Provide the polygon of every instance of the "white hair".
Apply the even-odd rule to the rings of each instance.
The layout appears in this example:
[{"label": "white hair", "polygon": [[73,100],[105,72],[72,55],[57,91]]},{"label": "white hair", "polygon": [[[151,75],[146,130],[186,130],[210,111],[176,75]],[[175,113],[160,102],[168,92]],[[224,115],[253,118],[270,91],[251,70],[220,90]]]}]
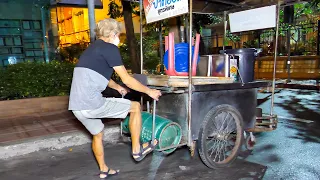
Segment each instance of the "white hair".
[{"label": "white hair", "polygon": [[107,38],[109,39],[113,34],[115,35],[121,33],[121,28],[122,24],[114,19],[110,18],[105,18],[107,19],[102,20],[97,23],[96,30],[95,28],[96,35],[98,38],[102,37]]}]

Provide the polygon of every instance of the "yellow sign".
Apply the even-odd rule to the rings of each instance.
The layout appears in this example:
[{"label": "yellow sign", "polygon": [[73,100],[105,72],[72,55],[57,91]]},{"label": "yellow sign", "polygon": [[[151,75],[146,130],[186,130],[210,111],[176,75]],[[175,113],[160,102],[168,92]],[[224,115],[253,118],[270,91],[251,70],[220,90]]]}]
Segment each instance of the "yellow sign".
[{"label": "yellow sign", "polygon": [[233,65],[230,69],[230,73],[235,74],[237,73],[237,68],[234,66]]}]

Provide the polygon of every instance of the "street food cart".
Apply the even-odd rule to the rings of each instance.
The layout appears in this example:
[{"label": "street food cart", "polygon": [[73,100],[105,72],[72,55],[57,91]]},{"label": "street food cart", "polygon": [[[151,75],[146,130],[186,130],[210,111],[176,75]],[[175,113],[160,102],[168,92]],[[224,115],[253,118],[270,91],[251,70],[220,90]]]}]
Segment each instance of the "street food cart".
[{"label": "street food cart", "polygon": [[[273,106],[275,82],[275,77],[270,81],[243,80],[242,76],[239,81],[235,82],[228,73],[225,77],[201,76],[196,76],[192,73],[188,73],[187,76],[167,75],[146,75],[146,82],[149,87],[161,90],[163,95],[158,102],[154,100],[152,108],[148,108],[149,115],[143,111],[143,121],[142,136],[145,140],[158,138],[159,144],[155,150],[168,154],[173,152],[177,148],[187,146],[190,150],[192,157],[197,150],[205,166],[206,165],[210,168],[219,168],[224,167],[233,162],[237,157],[242,145],[245,144],[248,149],[252,149],[255,139],[252,133],[257,132],[271,131],[277,128],[277,117],[273,112]],[[257,88],[272,87],[271,112],[263,115],[257,108]],[[279,12],[280,3],[275,8],[276,26],[277,38],[278,36]],[[191,43],[189,43],[189,72],[193,72],[192,61]],[[189,21],[189,42],[192,42],[192,20]],[[128,123],[123,122],[121,126],[121,132],[128,132]],[[192,19],[192,6],[193,2],[189,0],[189,19]],[[168,122],[163,127],[157,128],[160,122]],[[140,14],[142,11],[142,3],[140,0]],[[223,53],[228,60],[228,55],[223,50]],[[143,1],[148,3],[145,7],[150,7],[148,1]],[[141,57],[143,57],[142,47],[141,49]],[[141,73],[142,69],[143,60],[141,62]],[[276,42],[275,53],[277,49],[277,44]],[[165,147],[160,145],[165,143]],[[141,39],[142,37],[142,28],[141,30]],[[187,3],[188,1],[180,0]]]}]

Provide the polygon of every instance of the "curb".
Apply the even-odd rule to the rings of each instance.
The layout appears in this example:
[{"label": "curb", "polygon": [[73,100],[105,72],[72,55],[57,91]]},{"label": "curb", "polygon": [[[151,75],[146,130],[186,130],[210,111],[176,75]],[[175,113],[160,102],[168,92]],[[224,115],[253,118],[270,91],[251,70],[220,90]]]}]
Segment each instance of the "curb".
[{"label": "curb", "polygon": [[[17,142],[6,144],[0,147],[0,158],[2,160],[18,156],[26,155],[30,153],[36,152],[42,150],[46,150],[50,151],[64,148],[68,147],[77,146],[89,143],[91,143],[92,139],[88,133],[83,132],[79,131],[74,131],[76,132],[57,134],[59,135],[54,135],[36,138],[27,140],[28,141]],[[120,142],[120,126],[109,126],[104,128],[104,135],[103,137],[104,143],[113,144]]]}]

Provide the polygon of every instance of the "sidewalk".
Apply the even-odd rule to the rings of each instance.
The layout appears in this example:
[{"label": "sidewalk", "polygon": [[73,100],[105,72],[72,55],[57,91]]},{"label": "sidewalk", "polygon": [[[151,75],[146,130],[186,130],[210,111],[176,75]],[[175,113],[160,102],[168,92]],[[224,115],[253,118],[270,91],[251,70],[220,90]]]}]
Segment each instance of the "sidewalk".
[{"label": "sidewalk", "polygon": [[[61,112],[41,113],[37,113],[30,116],[26,116],[19,118],[0,119],[0,160],[19,155],[23,155],[44,149],[60,149],[66,147],[85,144],[91,142],[91,136],[79,121],[74,116],[70,111],[62,111]],[[104,120],[106,127],[104,131],[105,135],[104,140],[108,143],[116,142],[120,134],[119,126],[120,122],[119,120]]]},{"label": "sidewalk", "polygon": [[32,138],[68,132],[79,131],[83,130],[80,123],[78,123],[72,113],[64,111],[65,112],[58,112],[38,114],[38,113],[31,116],[24,117],[18,118],[0,119],[0,145],[10,142],[26,140]]},{"label": "sidewalk", "polygon": [[[0,146],[9,142],[12,142],[26,140],[43,136],[66,133],[71,132],[77,132],[82,131],[80,132],[86,133],[87,131],[83,126],[74,116],[71,112],[61,111],[63,112],[57,112],[49,113],[47,112],[42,114],[38,113],[31,116],[24,117],[18,118],[0,119]],[[104,120],[105,126],[115,125],[119,125],[120,120]]]}]

